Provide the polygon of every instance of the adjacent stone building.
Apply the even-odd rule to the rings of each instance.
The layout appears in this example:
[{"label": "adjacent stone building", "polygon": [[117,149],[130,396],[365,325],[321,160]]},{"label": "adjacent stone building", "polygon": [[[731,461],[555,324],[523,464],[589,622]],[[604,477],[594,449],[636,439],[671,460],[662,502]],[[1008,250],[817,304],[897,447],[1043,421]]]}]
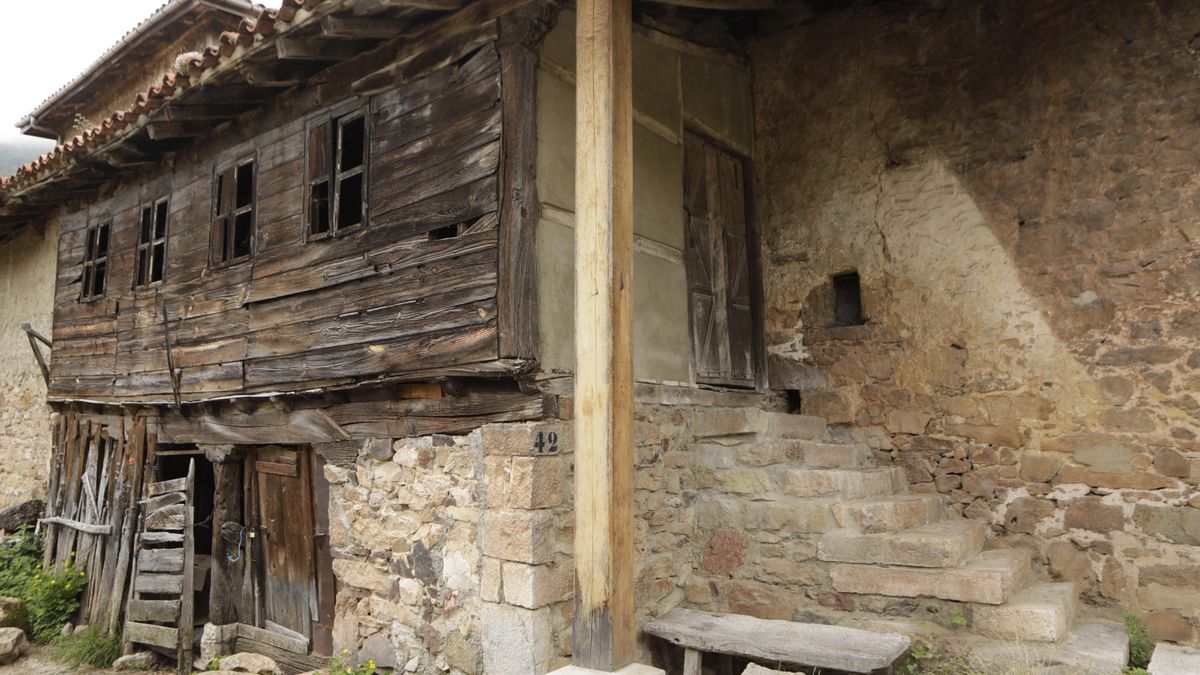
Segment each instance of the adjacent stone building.
[{"label": "adjacent stone building", "polygon": [[[45,227],[24,227],[0,242],[0,380],[4,385],[0,395],[0,508],[45,496],[51,435],[51,412],[45,401],[46,385],[22,325],[27,323],[44,335],[49,334],[54,301],[53,293],[58,230],[52,225]],[[50,350],[41,347],[48,356]]]}]

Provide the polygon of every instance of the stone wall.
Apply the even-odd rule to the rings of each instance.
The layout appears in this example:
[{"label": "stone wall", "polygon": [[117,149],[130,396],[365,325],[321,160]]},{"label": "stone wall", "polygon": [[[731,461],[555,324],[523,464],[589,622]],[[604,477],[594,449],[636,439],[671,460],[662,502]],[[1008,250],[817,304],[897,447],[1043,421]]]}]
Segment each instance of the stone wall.
[{"label": "stone wall", "polygon": [[[1200,186],[1195,170],[1200,150],[1199,8],[1185,3],[1100,1],[1027,3],[906,2],[834,11],[754,41],[751,48],[755,77],[757,207],[764,246],[766,316],[773,388],[802,390],[804,410],[846,425],[907,469],[915,489],[943,492],[967,515],[989,519],[997,533],[1028,542],[1053,576],[1079,580],[1092,609],[1141,611],[1160,638],[1194,642],[1200,619],[1200,499],[1195,488],[1200,476]],[[834,326],[832,275],[854,270],[861,274],[865,324]]]},{"label": "stone wall", "polygon": [[[339,580],[334,646],[351,650],[359,660],[418,673],[538,675],[570,662],[573,609],[572,433],[570,421],[486,425],[469,435],[369,440],[354,467],[326,466],[335,577]],[[736,499],[751,499],[734,486],[711,484],[712,472],[696,466],[696,437],[740,422],[718,415],[715,407],[641,402],[636,407],[636,602],[639,624],[674,608],[709,587],[709,579],[693,584],[693,574],[702,568],[710,541],[720,542],[728,524],[698,520],[698,505],[704,495],[730,494]],[[734,607],[764,597],[764,587],[726,578],[712,587]],[[773,582],[797,582],[776,566],[783,559],[752,563],[746,569],[770,568]],[[650,660],[649,644],[642,644],[642,659]],[[795,554],[778,547],[777,559]],[[767,532],[777,541],[788,533]],[[761,554],[756,543],[750,555]]]},{"label": "stone wall", "polygon": [[[26,227],[11,240],[0,244],[0,383],[4,384],[0,389],[0,509],[45,494],[50,450],[50,412],[45,403],[46,390],[44,382],[21,325],[28,322],[44,335],[50,336],[56,256],[57,228]],[[49,350],[43,348],[43,353],[49,356]]]}]

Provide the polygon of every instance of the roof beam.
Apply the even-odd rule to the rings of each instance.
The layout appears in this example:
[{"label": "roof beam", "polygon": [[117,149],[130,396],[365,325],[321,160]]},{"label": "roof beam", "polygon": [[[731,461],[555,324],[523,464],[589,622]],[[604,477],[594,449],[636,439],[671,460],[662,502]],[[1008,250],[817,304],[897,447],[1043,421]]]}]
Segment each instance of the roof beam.
[{"label": "roof beam", "polygon": [[354,12],[366,14],[378,11],[395,8],[418,10],[445,11],[455,11],[462,8],[465,4],[462,0],[356,0],[354,7]]},{"label": "roof beam", "polygon": [[287,88],[301,84],[307,76],[302,69],[274,62],[266,63],[247,63],[238,67],[238,71],[249,84],[255,87],[272,88]]},{"label": "roof beam", "polygon": [[165,119],[169,121],[220,120],[232,119],[248,109],[249,102],[240,101],[236,102],[191,104],[170,103],[162,109]]},{"label": "roof beam", "polygon": [[164,140],[184,138],[194,138],[204,136],[210,132],[212,125],[186,122],[151,122],[146,125],[147,132],[151,140]]},{"label": "roof beam", "polygon": [[347,17],[328,15],[321,20],[321,35],[330,38],[363,38],[390,39],[404,32],[411,25],[403,20],[366,17]]},{"label": "roof beam", "polygon": [[356,42],[325,40],[310,38],[282,38],[276,42],[277,55],[279,59],[321,61],[339,61],[348,59],[368,50],[369,46]]}]

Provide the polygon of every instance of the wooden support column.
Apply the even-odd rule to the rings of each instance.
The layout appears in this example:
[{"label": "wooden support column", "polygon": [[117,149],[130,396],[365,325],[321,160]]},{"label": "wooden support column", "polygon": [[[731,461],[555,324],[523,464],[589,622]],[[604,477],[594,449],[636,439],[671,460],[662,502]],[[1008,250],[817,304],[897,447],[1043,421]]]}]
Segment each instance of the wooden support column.
[{"label": "wooden support column", "polygon": [[[232,446],[206,446],[205,450],[206,456],[213,464],[215,482],[214,503],[212,518],[212,565],[210,569],[209,622],[218,625],[232,624],[239,621],[249,604],[242,581],[245,558],[239,555],[235,543],[231,545],[222,538],[221,527],[226,522],[245,524],[243,517],[243,455]],[[230,556],[237,558],[237,562],[229,561]]]},{"label": "wooden support column", "polygon": [[575,311],[575,563],[576,585],[572,659],[575,666],[606,672],[614,672],[631,663],[635,654],[633,567],[633,463],[632,412],[633,391],[632,352],[632,141],[631,0],[579,0],[577,7],[577,65]]}]

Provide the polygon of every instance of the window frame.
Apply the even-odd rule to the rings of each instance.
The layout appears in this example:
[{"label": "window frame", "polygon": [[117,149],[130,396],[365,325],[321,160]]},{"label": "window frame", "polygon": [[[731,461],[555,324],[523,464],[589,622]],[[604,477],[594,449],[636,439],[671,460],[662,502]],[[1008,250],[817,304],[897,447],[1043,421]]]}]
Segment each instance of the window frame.
[{"label": "window frame", "polygon": [[[170,218],[170,194],[144,203],[138,213],[137,230],[137,243],[135,248],[133,288],[138,289],[152,288],[164,283],[166,274],[166,260]],[[161,278],[155,280],[151,279],[154,268],[154,250],[161,245],[162,267]],[[155,236],[159,204],[165,205],[161,236]],[[148,208],[150,212],[150,218],[149,241],[143,241],[144,228],[142,220]],[[149,252],[150,260],[145,260],[142,255]],[[142,272],[146,271],[146,281],[142,280]]]},{"label": "window frame", "polygon": [[[372,117],[368,103],[355,101],[352,105],[343,105],[310,118],[305,128],[304,199],[302,226],[302,242],[309,242],[329,240],[367,227],[369,223],[368,187],[369,179],[370,146],[372,138]],[[344,180],[352,179],[356,176],[361,176],[360,193],[361,212],[359,222],[351,225],[338,226],[341,204],[341,185]],[[343,171],[341,166],[345,126],[361,119],[363,128],[362,151],[361,163],[353,168]],[[327,184],[326,203],[328,226],[324,232],[314,232],[312,225],[314,214],[313,196],[316,186],[321,183]],[[319,173],[315,173],[313,154],[314,134],[325,126],[325,141],[328,154],[327,163]]]},{"label": "window frame", "polygon": [[[108,289],[108,280],[111,269],[111,242],[113,218],[106,216],[89,223],[85,229],[84,252],[82,261],[81,284],[79,301],[84,303],[97,301],[102,299],[106,296]],[[102,264],[104,267],[103,288],[99,293],[95,292],[95,269]],[[100,230],[107,230],[103,255],[98,255],[96,248],[100,240],[99,236]]]},{"label": "window frame", "polygon": [[[236,159],[214,165],[212,203],[210,223],[209,264],[210,269],[224,268],[247,262],[253,259],[257,252],[257,198],[259,161],[258,152],[240,155]],[[236,232],[236,224],[238,216],[250,213],[250,224],[249,251],[244,255],[234,258],[230,242]],[[249,164],[251,168],[251,190],[248,205],[237,207],[237,180],[239,169]],[[223,210],[223,181],[226,173],[231,173],[232,177],[229,185],[230,191],[228,210]],[[221,235],[222,257],[217,256],[216,236],[217,224],[220,219],[225,219]]]}]

